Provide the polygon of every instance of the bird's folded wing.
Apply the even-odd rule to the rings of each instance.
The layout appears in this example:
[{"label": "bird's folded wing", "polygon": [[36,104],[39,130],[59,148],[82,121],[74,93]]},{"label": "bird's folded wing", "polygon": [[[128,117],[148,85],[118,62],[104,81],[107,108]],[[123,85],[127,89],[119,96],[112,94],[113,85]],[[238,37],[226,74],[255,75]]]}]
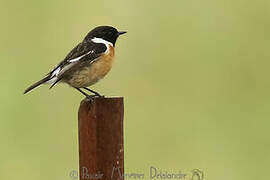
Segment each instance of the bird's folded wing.
[{"label": "bird's folded wing", "polygon": [[52,76],[57,76],[61,75],[69,69],[73,67],[75,64],[86,61],[90,63],[101,55],[106,52],[107,48],[104,44],[99,44],[91,42],[87,42],[83,41],[83,42],[79,44],[72,50],[70,52],[65,58],[65,59],[56,66],[49,74]]},{"label": "bird's folded wing", "polygon": [[90,63],[92,62],[104,53],[105,53],[107,49],[106,45],[99,43],[89,42],[83,41],[83,42],[79,44],[72,50],[70,52],[65,58],[62,62],[61,62],[48,74],[54,81],[51,87],[53,87],[57,82],[61,80],[67,70],[71,70],[74,67],[78,67],[77,65],[80,63],[84,64],[85,62]]}]

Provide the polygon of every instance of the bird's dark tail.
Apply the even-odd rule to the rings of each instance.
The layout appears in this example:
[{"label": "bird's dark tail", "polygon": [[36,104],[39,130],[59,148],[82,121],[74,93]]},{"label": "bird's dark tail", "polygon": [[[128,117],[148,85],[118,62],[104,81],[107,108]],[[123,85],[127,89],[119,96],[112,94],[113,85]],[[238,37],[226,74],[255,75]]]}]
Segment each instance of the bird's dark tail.
[{"label": "bird's dark tail", "polygon": [[51,78],[49,75],[39,81],[35,83],[29,87],[24,91],[24,94],[28,93],[28,92],[42,84],[45,83],[51,79]]}]

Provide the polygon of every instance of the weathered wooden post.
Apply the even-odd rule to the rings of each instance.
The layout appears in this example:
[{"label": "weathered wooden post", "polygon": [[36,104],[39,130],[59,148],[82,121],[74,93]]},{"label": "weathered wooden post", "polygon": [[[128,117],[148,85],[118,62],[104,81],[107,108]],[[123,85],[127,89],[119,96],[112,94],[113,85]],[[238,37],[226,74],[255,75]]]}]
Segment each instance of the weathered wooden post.
[{"label": "weathered wooden post", "polygon": [[81,102],[79,110],[79,123],[78,121],[79,129],[79,158],[80,176],[80,180],[95,179],[107,180],[111,179],[116,180],[124,179],[122,175],[124,174],[124,159],[123,136],[123,120],[124,110],[123,97],[116,97],[114,98],[95,98],[92,102],[87,99],[85,99]]}]

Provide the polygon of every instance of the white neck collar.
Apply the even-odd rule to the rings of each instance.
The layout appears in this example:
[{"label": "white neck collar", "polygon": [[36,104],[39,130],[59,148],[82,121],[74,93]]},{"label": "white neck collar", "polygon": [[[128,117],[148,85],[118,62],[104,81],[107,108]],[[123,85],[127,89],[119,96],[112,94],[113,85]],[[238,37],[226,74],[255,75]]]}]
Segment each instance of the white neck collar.
[{"label": "white neck collar", "polygon": [[108,48],[108,45],[113,46],[113,44],[112,43],[101,38],[99,38],[93,37],[95,38],[91,39],[94,43],[102,43],[106,45]]}]

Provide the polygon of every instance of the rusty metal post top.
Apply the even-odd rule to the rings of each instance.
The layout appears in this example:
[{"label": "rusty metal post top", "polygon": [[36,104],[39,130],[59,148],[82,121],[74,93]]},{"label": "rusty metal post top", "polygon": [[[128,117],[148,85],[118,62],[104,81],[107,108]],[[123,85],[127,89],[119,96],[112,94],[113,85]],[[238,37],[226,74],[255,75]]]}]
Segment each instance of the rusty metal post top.
[{"label": "rusty metal post top", "polygon": [[98,102],[105,102],[109,100],[112,101],[119,101],[119,100],[123,101],[125,99],[122,97],[97,97],[92,99],[94,100],[92,102],[89,98],[85,98],[81,101],[81,105],[85,103],[90,104]]}]

